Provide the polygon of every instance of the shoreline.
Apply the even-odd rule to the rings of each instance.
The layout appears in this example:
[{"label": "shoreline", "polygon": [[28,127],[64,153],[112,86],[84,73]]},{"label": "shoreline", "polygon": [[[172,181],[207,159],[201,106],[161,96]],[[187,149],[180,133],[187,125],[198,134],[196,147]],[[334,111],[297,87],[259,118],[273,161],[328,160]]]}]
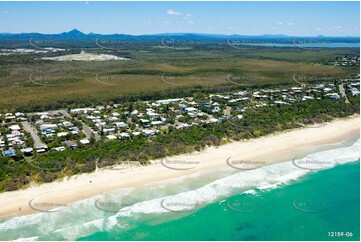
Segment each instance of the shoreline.
[{"label": "shoreline", "polygon": [[[293,159],[296,155],[300,155],[316,146],[336,143],[349,139],[359,137],[360,133],[360,118],[359,114],[340,119],[336,119],[330,122],[321,124],[316,124],[317,128],[311,126],[283,131],[253,139],[242,141],[236,141],[217,147],[209,147],[202,151],[189,153],[172,157],[167,157],[162,160],[154,160],[151,165],[145,166],[133,166],[129,168],[117,170],[105,169],[104,168],[91,173],[87,173],[64,178],[60,181],[31,186],[22,190],[0,193],[0,219],[30,214],[38,212],[29,206],[29,201],[35,199],[39,202],[44,202],[62,204],[66,204],[89,198],[94,196],[121,188],[138,187],[171,179],[189,175],[200,172],[213,170],[219,168],[229,167],[226,160],[230,157],[234,160],[263,161],[262,166]],[[169,160],[174,162],[181,161],[192,164],[182,168],[175,165],[164,166],[164,160]]]}]

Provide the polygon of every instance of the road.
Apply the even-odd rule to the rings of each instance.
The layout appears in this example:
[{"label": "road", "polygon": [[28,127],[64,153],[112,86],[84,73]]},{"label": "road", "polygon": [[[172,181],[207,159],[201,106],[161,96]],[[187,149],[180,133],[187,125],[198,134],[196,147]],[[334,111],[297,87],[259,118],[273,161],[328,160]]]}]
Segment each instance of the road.
[{"label": "road", "polygon": [[84,134],[85,134],[88,139],[92,138],[91,137],[91,134],[94,134],[94,137],[97,142],[98,140],[99,142],[100,138],[99,134],[91,129],[91,128],[81,121],[79,122],[82,122],[83,126],[83,130],[82,130]]},{"label": "road", "polygon": [[34,141],[34,146],[37,147],[42,146],[44,145],[41,141],[40,137],[37,134],[37,132],[33,126],[32,128],[32,126],[29,122],[25,121],[26,122],[22,122],[22,124],[25,130],[30,133],[32,138]]},{"label": "road", "polygon": [[340,92],[342,97],[344,98],[346,103],[350,103],[345,92],[344,85],[345,84],[340,84],[339,87]]}]

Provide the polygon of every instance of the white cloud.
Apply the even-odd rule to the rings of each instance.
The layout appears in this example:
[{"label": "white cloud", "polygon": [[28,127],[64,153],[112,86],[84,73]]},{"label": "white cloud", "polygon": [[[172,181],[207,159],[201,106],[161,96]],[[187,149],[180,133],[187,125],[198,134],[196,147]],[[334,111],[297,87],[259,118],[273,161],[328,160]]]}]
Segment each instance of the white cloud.
[{"label": "white cloud", "polygon": [[275,23],[278,25],[282,25],[284,23],[280,22]]},{"label": "white cloud", "polygon": [[166,13],[169,15],[183,15],[183,13],[178,12],[172,9],[168,9]]},{"label": "white cloud", "polygon": [[291,22],[289,22],[288,25],[291,26],[294,24]]}]

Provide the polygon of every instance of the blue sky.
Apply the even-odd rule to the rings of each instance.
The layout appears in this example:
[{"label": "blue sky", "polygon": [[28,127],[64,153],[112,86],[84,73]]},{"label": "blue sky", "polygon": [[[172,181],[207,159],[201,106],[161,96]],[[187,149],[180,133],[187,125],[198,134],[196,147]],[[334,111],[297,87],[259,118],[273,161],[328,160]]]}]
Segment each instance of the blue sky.
[{"label": "blue sky", "polygon": [[359,36],[360,30],[360,9],[359,2],[0,2],[0,32],[15,33],[27,32],[56,33],[65,32],[75,28],[85,33],[91,32],[104,34],[117,33],[133,34],[174,33],[186,32],[191,33],[238,34],[247,35],[280,34],[303,36],[315,36],[319,35],[334,36]]}]

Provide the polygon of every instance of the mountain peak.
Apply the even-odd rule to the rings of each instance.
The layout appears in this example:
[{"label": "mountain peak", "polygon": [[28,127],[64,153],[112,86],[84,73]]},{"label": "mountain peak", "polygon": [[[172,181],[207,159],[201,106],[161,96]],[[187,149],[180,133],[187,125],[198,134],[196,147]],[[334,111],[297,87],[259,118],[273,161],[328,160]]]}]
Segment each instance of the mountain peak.
[{"label": "mountain peak", "polygon": [[77,29],[75,27],[74,29],[70,30],[72,31],[66,32],[63,34],[74,36],[81,36],[86,35]]}]

